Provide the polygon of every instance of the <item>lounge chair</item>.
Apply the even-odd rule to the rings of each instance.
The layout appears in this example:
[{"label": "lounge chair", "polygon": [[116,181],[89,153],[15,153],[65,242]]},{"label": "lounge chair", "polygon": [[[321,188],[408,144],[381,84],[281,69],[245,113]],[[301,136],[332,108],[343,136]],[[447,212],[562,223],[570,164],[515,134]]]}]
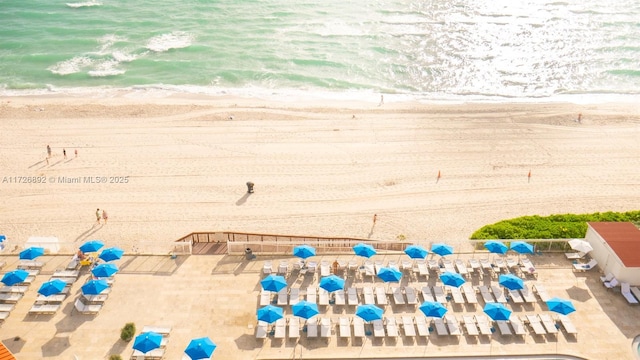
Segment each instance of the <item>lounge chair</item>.
[{"label": "lounge chair", "polygon": [[340,289],[334,292],[334,304],[337,305],[346,305],[346,301],[345,294],[344,290]]},{"label": "lounge chair", "polygon": [[395,270],[400,271],[400,269],[397,263],[397,261],[393,260],[389,260],[388,263],[388,267]]},{"label": "lounge chair", "polygon": [[569,334],[573,335],[577,335],[578,332],[576,328],[572,322],[567,316],[563,315],[558,315],[557,318],[560,323],[565,330],[566,333]]},{"label": "lounge chair", "polygon": [[461,336],[462,334],[458,320],[453,314],[445,314],[445,319],[450,336],[451,335],[457,336]]},{"label": "lounge chair", "polygon": [[406,259],[403,259],[401,262],[401,269],[406,272],[411,272],[413,269],[413,264],[410,260]]},{"label": "lounge chair", "polygon": [[101,304],[85,304],[81,301],[80,297],[75,301],[74,306],[77,311],[82,314],[96,314],[101,310],[102,306]]},{"label": "lounge chair", "polygon": [[367,286],[363,287],[363,292],[364,304],[371,305],[371,304],[375,304],[375,299],[373,289],[370,287]]},{"label": "lounge chair", "polygon": [[493,271],[493,267],[491,263],[488,258],[483,258],[479,260],[480,264],[481,267],[484,272],[488,271],[492,272]]},{"label": "lounge chair", "polygon": [[508,321],[500,320],[495,321],[495,322],[500,333],[504,336],[509,336],[513,335],[513,333],[507,322]]},{"label": "lounge chair", "polygon": [[373,327],[373,333],[374,337],[384,337],[385,335],[384,327],[383,322],[382,320],[372,320],[371,323]]},{"label": "lounge chair", "polygon": [[293,339],[294,338],[299,338],[300,334],[300,321],[297,317],[293,317],[288,320],[289,332],[289,338]]},{"label": "lounge chair", "polygon": [[306,300],[309,302],[313,303],[317,303],[317,295],[316,288],[314,287],[308,287],[306,291]]},{"label": "lounge chair", "polygon": [[477,287],[485,303],[492,303],[496,302],[488,287],[483,285]]},{"label": "lounge chair", "polygon": [[23,297],[23,293],[0,293],[0,302],[5,303],[15,303]]},{"label": "lounge chair", "polygon": [[326,338],[330,337],[332,333],[331,328],[331,319],[329,318],[321,318],[320,321],[320,335],[322,338]]},{"label": "lounge chair", "polygon": [[424,259],[420,259],[416,261],[417,269],[419,271],[417,271],[420,276],[425,276],[426,278],[429,274],[429,270],[427,266],[427,264]]},{"label": "lounge chair", "polygon": [[11,312],[1,311],[0,312],[0,322],[2,322],[4,321],[9,317],[10,313]]},{"label": "lounge chair", "polygon": [[392,291],[394,302],[396,305],[404,305],[405,303],[404,297],[402,292],[402,288],[400,287],[391,287]]},{"label": "lounge chair", "polygon": [[630,285],[630,284],[625,282],[621,282],[621,293],[625,298],[629,304],[638,304],[638,298],[637,300],[631,292]]},{"label": "lounge chair", "polygon": [[588,263],[584,264],[579,263],[575,264],[573,264],[574,270],[575,271],[587,271],[592,269],[596,267],[598,263],[597,262],[595,259],[591,259]]},{"label": "lounge chair", "polygon": [[326,306],[329,305],[329,292],[322,288],[319,288],[318,291],[318,305]]},{"label": "lounge chair", "polygon": [[454,303],[459,304],[464,304],[465,300],[459,287],[450,287],[452,286],[448,287],[452,298]]},{"label": "lounge chair", "polygon": [[468,270],[466,265],[463,260],[459,259],[456,259],[455,262],[455,268],[458,273],[464,276],[468,274]]},{"label": "lounge chair", "polygon": [[640,289],[637,287],[631,287],[630,289],[631,293],[635,296],[636,299],[640,300]]},{"label": "lounge chair", "polygon": [[306,321],[306,325],[307,337],[310,338],[317,338],[318,336],[318,321],[317,317],[312,317],[314,318],[309,319]]},{"label": "lounge chair", "polygon": [[50,304],[61,303],[66,299],[67,295],[65,294],[55,294],[47,296],[41,295],[43,294],[38,294],[35,301],[39,304]]},{"label": "lounge chair", "polygon": [[432,259],[427,261],[428,269],[431,271],[439,272],[440,271],[440,267],[437,261]]},{"label": "lounge chair", "polygon": [[286,334],[286,322],[285,318],[281,318],[277,320],[276,319],[275,325],[274,338],[282,339],[285,338]]},{"label": "lounge chair", "polygon": [[413,319],[411,316],[402,316],[402,325],[404,333],[406,337],[415,337],[416,335]]},{"label": "lounge chair", "polygon": [[375,287],[375,289],[376,303],[379,305],[387,305],[387,297],[386,293],[385,288],[377,286],[379,287]]},{"label": "lounge chair", "polygon": [[23,294],[28,290],[28,286],[25,286],[13,285],[11,286],[4,286],[0,287],[0,293],[18,293]]},{"label": "lounge chair", "polygon": [[387,332],[387,336],[392,337],[398,337],[399,335],[396,319],[393,317],[385,317],[385,323]]},{"label": "lounge chair", "polygon": [[354,330],[354,337],[359,338],[364,338],[365,336],[364,322],[362,318],[355,316],[352,321]]},{"label": "lounge chair", "polygon": [[349,339],[351,336],[351,325],[348,318],[344,317],[340,317],[339,320],[339,337],[341,338],[345,338]]},{"label": "lounge chair", "polygon": [[469,260],[469,265],[470,267],[472,272],[477,273],[478,273],[482,270],[482,266],[479,260],[474,258],[470,259]]},{"label": "lounge chair", "polygon": [[348,305],[354,305],[354,306],[359,304],[359,302],[356,288],[350,287],[352,288],[348,288],[347,293],[347,301]]},{"label": "lounge chair", "polygon": [[451,260],[445,259],[442,260],[442,264],[443,266],[445,271],[448,272],[457,273],[456,268],[454,264]]},{"label": "lounge chair", "polygon": [[615,278],[614,277],[611,281],[607,282],[604,283],[604,286],[609,289],[615,288],[615,287],[619,285],[619,281]]},{"label": "lounge chair", "polygon": [[384,264],[382,260],[375,260],[374,262],[375,274],[378,274],[381,268],[382,269],[384,266]]},{"label": "lounge chair", "polygon": [[476,315],[474,316],[475,320],[480,332],[480,334],[485,335],[492,335],[492,329],[489,323],[488,319],[486,315],[482,314],[483,315]]},{"label": "lounge chair", "polygon": [[426,320],[423,316],[417,316],[416,315],[415,320],[417,331],[419,336],[426,337],[429,335],[429,329]]},{"label": "lounge chair", "polygon": [[525,320],[537,336],[538,335],[544,335],[547,333],[538,316],[530,314],[525,316]]},{"label": "lounge chair", "polygon": [[587,253],[579,252],[571,252],[569,253],[564,253],[565,257],[570,260],[575,260],[583,258],[586,254]]},{"label": "lounge chair", "polygon": [[418,302],[416,291],[414,288],[409,286],[404,288],[406,297],[407,299],[407,304],[411,305],[415,305],[419,303]]},{"label": "lounge chair", "polygon": [[555,323],[549,314],[539,314],[538,316],[544,327],[548,334],[555,334],[559,331],[558,330]]},{"label": "lounge chair", "polygon": [[286,287],[282,289],[277,293],[277,304],[278,306],[282,306],[287,305],[288,301],[288,290]]},{"label": "lounge chair", "polygon": [[441,336],[445,336],[449,335],[449,333],[445,324],[444,320],[441,318],[434,318],[433,320],[437,335]]},{"label": "lounge chair", "polygon": [[424,302],[425,301],[435,302],[435,299],[429,286],[423,286],[421,291]]},{"label": "lounge chair", "polygon": [[534,291],[535,291],[540,299],[544,302],[545,302],[552,298],[547,294],[546,289],[543,284],[535,284],[532,286],[533,290]]},{"label": "lounge chair", "polygon": [[298,288],[291,288],[289,294],[289,305],[293,305],[297,304],[300,300],[300,289]]},{"label": "lounge chair", "polygon": [[30,314],[53,314],[57,312],[61,305],[62,304],[59,303],[55,304],[34,304],[28,312]]},{"label": "lounge chair", "polygon": [[463,321],[467,334],[473,336],[479,336],[480,334],[479,330],[474,317],[471,315],[463,315]]},{"label": "lounge chair", "polygon": [[494,261],[496,268],[497,266],[498,272],[508,271],[508,269],[507,265],[503,259],[501,258],[495,258]]},{"label": "lounge chair", "polygon": [[368,276],[372,277],[376,275],[377,272],[376,271],[374,264],[369,260],[365,260],[363,264],[362,273],[364,276]]},{"label": "lounge chair", "polygon": [[313,261],[309,261],[306,266],[306,270],[305,274],[310,274],[314,277],[317,270],[317,262]]},{"label": "lounge chair", "polygon": [[511,316],[509,321],[512,327],[515,334],[520,336],[524,336],[528,333],[527,332],[523,324],[520,319],[516,316]]},{"label": "lounge chair", "polygon": [[510,269],[514,269],[519,267],[517,259],[512,257],[507,257],[506,262],[507,267]]},{"label": "lounge chair", "polygon": [[0,311],[5,312],[10,312],[15,308],[15,304],[0,304]]},{"label": "lounge chair", "polygon": [[534,303],[537,301],[535,296],[533,292],[529,287],[529,286],[525,284],[523,288],[519,290],[521,295],[525,302],[530,303]]},{"label": "lounge chair", "polygon": [[605,283],[610,281],[615,277],[613,273],[610,272],[605,275],[600,277],[601,282]]},{"label": "lounge chair", "polygon": [[527,257],[523,257],[520,261],[521,266],[521,270],[523,274],[530,275],[535,277],[537,274],[536,269],[532,262]]},{"label": "lounge chair", "polygon": [[443,286],[435,285],[437,286],[433,286],[433,293],[436,300],[438,302],[445,304],[448,302],[447,298],[445,294]]},{"label": "lounge chair", "polygon": [[263,321],[258,321],[258,323],[256,327],[256,338],[261,339],[263,339],[267,337],[267,331],[268,323],[267,323]]},{"label": "lounge chair", "polygon": [[357,260],[350,260],[347,265],[348,270],[353,271],[357,270],[359,268]]},{"label": "lounge chair", "polygon": [[490,288],[493,295],[498,303],[505,303],[507,302],[503,289],[496,285],[492,285]]},{"label": "lounge chair", "polygon": [[524,299],[523,298],[518,290],[512,290],[508,289],[509,296],[511,300],[512,301],[517,304],[520,304],[524,303]]},{"label": "lounge chair", "polygon": [[263,274],[267,275],[272,273],[273,272],[272,263],[270,260],[266,260],[263,265]]},{"label": "lounge chair", "polygon": [[285,275],[288,273],[288,269],[289,265],[288,260],[281,260],[278,267],[278,274]]},{"label": "lounge chair", "polygon": [[472,286],[472,285],[466,283],[461,286],[461,290],[464,295],[466,299],[467,303],[476,305],[478,302],[476,294],[476,292]]},{"label": "lounge chair", "polygon": [[320,264],[320,275],[323,277],[328,276],[331,274],[330,265],[328,261],[323,260]]}]

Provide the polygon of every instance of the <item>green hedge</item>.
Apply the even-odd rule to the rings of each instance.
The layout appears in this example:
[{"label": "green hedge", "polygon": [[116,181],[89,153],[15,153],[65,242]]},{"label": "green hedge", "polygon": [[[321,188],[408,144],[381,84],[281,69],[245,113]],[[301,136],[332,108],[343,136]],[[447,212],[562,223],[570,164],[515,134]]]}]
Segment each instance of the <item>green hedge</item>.
[{"label": "green hedge", "polygon": [[628,212],[611,212],[587,214],[574,214],[552,215],[544,217],[538,216],[527,216],[501,221],[491,225],[487,225],[476,231],[472,234],[471,239],[539,239],[584,238],[587,230],[587,222],[632,222],[637,225],[640,225],[640,211],[632,211]]}]

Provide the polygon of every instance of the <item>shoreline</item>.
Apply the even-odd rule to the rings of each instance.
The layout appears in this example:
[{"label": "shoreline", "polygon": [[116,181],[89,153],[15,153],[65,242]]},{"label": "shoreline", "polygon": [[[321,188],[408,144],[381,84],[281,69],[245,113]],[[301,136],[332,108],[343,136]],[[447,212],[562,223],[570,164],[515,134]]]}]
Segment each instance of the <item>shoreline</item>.
[{"label": "shoreline", "polygon": [[[130,251],[133,247],[163,252],[175,240],[196,231],[238,231],[256,233],[357,237],[391,241],[402,236],[409,242],[448,242],[464,247],[470,233],[487,224],[517,216],[635,210],[640,199],[634,185],[640,182],[640,149],[637,145],[640,128],[640,110],[634,104],[456,104],[386,103],[382,106],[359,102],[274,102],[257,99],[192,97],[86,99],[53,95],[46,97],[16,97],[0,99],[0,166],[4,171],[3,177],[40,177],[57,181],[45,184],[1,183],[0,204],[2,230],[12,244],[23,245],[29,236],[56,236],[70,248],[96,237]],[[127,183],[58,183],[57,178],[127,178]],[[96,226],[94,214],[97,207],[109,210],[109,224]],[[256,183],[256,194],[246,195],[246,181]],[[45,162],[47,144],[54,149],[48,166]],[[578,113],[584,114],[581,125],[575,120]],[[378,214],[378,222],[372,227],[372,215]],[[67,149],[68,159],[63,159],[62,148]],[[72,156],[74,148],[79,150],[78,159]]]}]

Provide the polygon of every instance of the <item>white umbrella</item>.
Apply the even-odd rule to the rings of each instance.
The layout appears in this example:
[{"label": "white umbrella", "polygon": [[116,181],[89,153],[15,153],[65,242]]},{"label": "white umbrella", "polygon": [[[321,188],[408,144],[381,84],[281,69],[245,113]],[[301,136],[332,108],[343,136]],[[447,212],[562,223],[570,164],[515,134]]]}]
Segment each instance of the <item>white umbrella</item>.
[{"label": "white umbrella", "polygon": [[589,242],[588,242],[584,240],[577,239],[573,239],[568,242],[571,248],[579,252],[586,253],[587,253],[593,250],[593,249]]}]

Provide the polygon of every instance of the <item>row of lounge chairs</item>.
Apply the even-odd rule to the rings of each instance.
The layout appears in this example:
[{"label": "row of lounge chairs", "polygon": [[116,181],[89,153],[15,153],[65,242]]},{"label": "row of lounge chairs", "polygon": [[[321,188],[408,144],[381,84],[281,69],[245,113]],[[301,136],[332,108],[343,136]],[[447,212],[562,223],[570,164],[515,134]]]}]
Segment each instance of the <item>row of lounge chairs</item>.
[{"label": "row of lounge chairs", "polygon": [[605,287],[609,289],[613,289],[620,285],[620,291],[626,301],[630,304],[640,304],[640,289],[636,286],[632,287],[629,283],[625,282],[619,282],[612,273],[608,273],[604,276],[601,276],[600,279]]},{"label": "row of lounge chairs", "polygon": [[72,285],[79,277],[79,270],[56,270],[49,280],[59,279],[66,282],[66,286],[60,293],[47,296],[39,294],[34,303],[28,312],[28,314],[34,315],[45,314],[53,314],[57,312],[61,306],[62,302],[67,298]]},{"label": "row of lounge chairs", "polygon": [[154,332],[162,335],[162,339],[159,348],[153,349],[146,353],[142,353],[142,352],[134,349],[132,354],[130,358],[132,360],[155,360],[164,359],[165,352],[172,328],[165,326],[153,326],[145,325],[140,333],[150,332]]},{"label": "row of lounge chairs", "polygon": [[20,260],[17,269],[21,269],[27,271],[29,274],[23,282],[9,286],[4,286],[0,287],[0,321],[6,320],[17,303],[24,295],[39,273],[44,264],[42,262],[31,260]]}]

